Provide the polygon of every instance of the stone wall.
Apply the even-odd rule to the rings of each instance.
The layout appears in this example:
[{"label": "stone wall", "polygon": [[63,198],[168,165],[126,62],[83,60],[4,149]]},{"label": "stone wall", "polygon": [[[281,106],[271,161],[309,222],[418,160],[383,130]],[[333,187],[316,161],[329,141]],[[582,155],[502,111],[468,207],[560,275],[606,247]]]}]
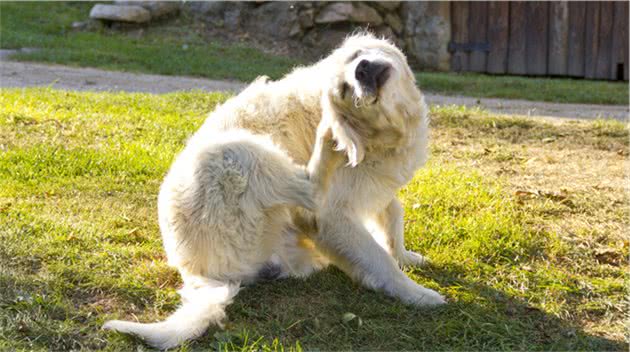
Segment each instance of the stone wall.
[{"label": "stone wall", "polygon": [[403,36],[405,43],[405,48],[409,55],[413,57],[419,67],[443,71],[448,71],[450,67],[450,55],[447,49],[451,36],[450,15],[450,6],[448,2],[404,2],[401,7],[401,11],[404,22],[405,32]]},{"label": "stone wall", "polygon": [[[447,47],[450,36],[450,14],[448,2],[404,2],[394,1],[372,2],[320,2],[310,1],[288,2],[268,2],[264,1],[246,2],[187,2],[180,3],[182,11],[205,24],[209,31],[220,36],[230,38],[246,38],[261,43],[263,47],[271,46],[283,53],[316,59],[325,55],[336,46],[351,32],[367,28],[378,35],[392,40],[405,51],[411,63],[418,68],[434,70],[449,70],[449,55]],[[116,2],[121,5],[126,2]]]}]

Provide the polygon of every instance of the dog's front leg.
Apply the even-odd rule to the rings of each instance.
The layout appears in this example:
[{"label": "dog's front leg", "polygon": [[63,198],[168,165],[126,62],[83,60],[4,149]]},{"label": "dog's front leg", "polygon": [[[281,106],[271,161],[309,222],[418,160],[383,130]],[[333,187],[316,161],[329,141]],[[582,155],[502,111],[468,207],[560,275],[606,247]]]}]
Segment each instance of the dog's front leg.
[{"label": "dog's front leg", "polygon": [[404,245],[404,210],[398,199],[393,199],[384,210],[379,213],[377,217],[377,222],[386,237],[387,243],[392,254],[396,259],[400,265],[408,265],[421,266],[426,264],[428,260],[420,254],[406,249]]},{"label": "dog's front leg", "polygon": [[438,293],[419,285],[405,275],[391,256],[382,248],[378,244],[353,213],[346,207],[331,207],[322,211],[318,217],[319,232],[313,238],[319,249],[323,251],[338,267],[354,279],[370,289],[380,290],[409,304],[420,305],[437,305],[445,303],[444,298]]}]

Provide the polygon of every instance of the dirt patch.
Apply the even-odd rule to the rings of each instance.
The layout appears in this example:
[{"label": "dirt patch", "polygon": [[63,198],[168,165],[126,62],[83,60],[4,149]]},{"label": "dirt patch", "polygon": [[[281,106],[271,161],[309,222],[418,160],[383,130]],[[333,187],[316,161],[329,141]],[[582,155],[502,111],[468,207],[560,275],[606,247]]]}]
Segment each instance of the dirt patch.
[{"label": "dirt patch", "polygon": [[147,74],[142,74],[112,71],[90,68],[80,68],[57,65],[51,65],[6,61],[1,61],[0,66],[0,87],[20,87],[49,86],[60,89],[87,91],[118,91],[164,93],[175,91],[198,89],[212,91],[240,91],[246,84],[233,81],[218,81],[198,78]]}]

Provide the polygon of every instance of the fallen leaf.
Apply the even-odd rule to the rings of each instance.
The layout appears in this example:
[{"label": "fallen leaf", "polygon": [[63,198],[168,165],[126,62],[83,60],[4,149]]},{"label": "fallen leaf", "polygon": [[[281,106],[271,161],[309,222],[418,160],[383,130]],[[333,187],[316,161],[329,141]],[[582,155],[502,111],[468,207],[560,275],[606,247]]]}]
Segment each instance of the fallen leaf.
[{"label": "fallen leaf", "polygon": [[567,190],[563,189],[559,192],[555,191],[530,190],[517,190],[515,193],[516,196],[522,199],[547,198],[555,201],[564,202],[568,200],[568,196],[566,191]]},{"label": "fallen leaf", "polygon": [[342,318],[343,322],[346,323],[347,323],[356,318],[356,315],[352,313],[345,313]]},{"label": "fallen leaf", "polygon": [[622,260],[623,255],[619,252],[614,249],[610,248],[601,248],[595,250],[595,257],[599,263],[612,265],[617,267]]},{"label": "fallen leaf", "polygon": [[563,192],[556,192],[550,191],[552,192],[542,191],[538,191],[539,195],[543,197],[557,201],[563,201],[567,199],[567,195],[562,193]]},{"label": "fallen leaf", "polygon": [[351,324],[356,326],[357,327],[361,327],[363,323],[361,318],[352,313],[345,313],[342,318],[343,323],[346,324]]},{"label": "fallen leaf", "polygon": [[526,164],[530,164],[538,160],[538,158],[537,157],[533,157],[529,159],[524,163]]},{"label": "fallen leaf", "polygon": [[537,192],[524,190],[517,190],[515,193],[516,196],[520,198],[524,198],[531,199],[538,197],[539,195]]},{"label": "fallen leaf", "polygon": [[0,205],[0,213],[4,212],[10,208],[12,204],[10,203],[5,203],[7,204]]}]

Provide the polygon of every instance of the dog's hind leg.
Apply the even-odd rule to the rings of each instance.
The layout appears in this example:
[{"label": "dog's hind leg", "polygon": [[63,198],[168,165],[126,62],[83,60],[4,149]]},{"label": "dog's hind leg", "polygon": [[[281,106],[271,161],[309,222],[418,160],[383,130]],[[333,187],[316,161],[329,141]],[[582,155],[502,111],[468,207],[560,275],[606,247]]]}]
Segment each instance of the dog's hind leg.
[{"label": "dog's hind leg", "polygon": [[[301,206],[306,209],[294,208],[292,212],[294,226],[284,226],[282,243],[276,250],[276,255],[264,265],[258,275],[261,280],[284,278],[289,276],[296,277],[305,277],[327,266],[329,262],[316,248],[312,240],[304,235],[312,235],[317,232],[316,214],[319,210],[315,207]],[[296,195],[301,197],[300,193],[305,189],[311,189],[311,199],[315,196],[315,204],[318,205],[322,203],[332,176],[344,159],[344,154],[334,150],[334,143],[331,130],[327,127],[320,124],[317,134],[315,146],[307,167],[307,172],[297,176],[299,180],[293,185]],[[307,178],[309,184],[308,188],[301,183]]]},{"label": "dog's hind leg", "polygon": [[[332,132],[328,127],[320,125],[317,133],[315,147],[305,171],[303,167],[295,165],[286,157],[278,155],[257,155],[260,166],[252,189],[258,189],[257,194],[264,202],[265,207],[271,207],[277,205],[298,205],[310,211],[316,210],[317,203],[321,203],[323,195],[327,192],[331,177],[343,161],[343,154],[334,150],[334,142]],[[316,202],[313,197],[319,198]]]},{"label": "dog's hind leg", "polygon": [[314,199],[314,189],[304,169],[294,165],[284,165],[284,168],[277,168],[257,175],[256,180],[256,184],[252,184],[252,190],[255,190],[256,196],[261,202],[264,208],[272,208],[278,206],[299,206],[308,210],[314,210],[316,206]]},{"label": "dog's hind leg", "polygon": [[322,122],[318,127],[314,148],[307,166],[308,177],[314,185],[316,194],[319,199],[319,203],[323,201],[322,197],[327,193],[331,178],[334,173],[339,167],[344,159],[343,154],[335,150],[335,146],[332,129]]},{"label": "dog's hind leg", "polygon": [[315,208],[313,197],[313,187],[304,168],[293,163],[290,158],[269,141],[253,136],[250,140],[246,140],[241,143],[231,145],[223,150],[225,163],[235,165],[242,170],[242,174],[247,174],[247,190],[244,196],[247,200],[248,207],[256,206],[262,209],[268,209],[280,206],[299,206],[311,210]]}]

